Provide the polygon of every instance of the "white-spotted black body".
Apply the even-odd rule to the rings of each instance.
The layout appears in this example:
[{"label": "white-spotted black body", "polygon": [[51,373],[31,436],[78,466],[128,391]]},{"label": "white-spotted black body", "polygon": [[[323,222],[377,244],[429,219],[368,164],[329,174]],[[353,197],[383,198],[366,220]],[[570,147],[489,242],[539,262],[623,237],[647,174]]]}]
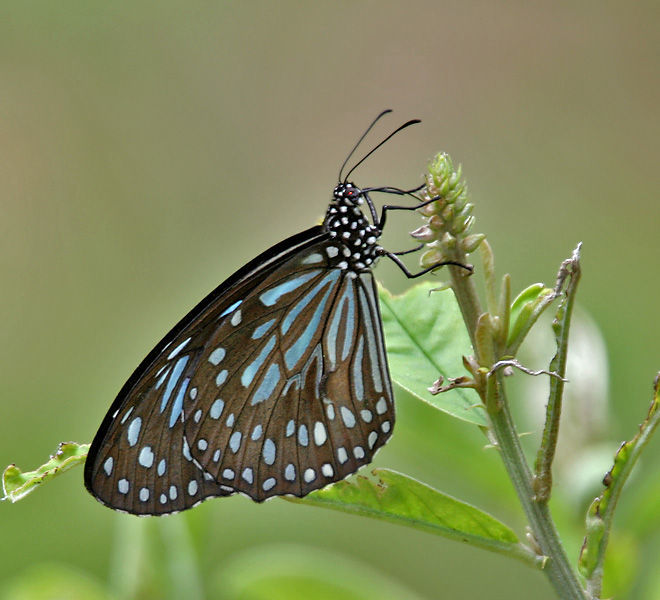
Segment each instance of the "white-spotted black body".
[{"label": "white-spotted black body", "polygon": [[382,232],[377,225],[371,224],[362,212],[361,207],[364,203],[365,192],[352,183],[339,183],[333,191],[333,199],[328,208],[323,226],[333,240],[337,241],[341,248],[341,252],[336,258],[337,266],[344,269],[350,269],[356,271],[371,269],[379,256],[379,246],[377,242]]}]

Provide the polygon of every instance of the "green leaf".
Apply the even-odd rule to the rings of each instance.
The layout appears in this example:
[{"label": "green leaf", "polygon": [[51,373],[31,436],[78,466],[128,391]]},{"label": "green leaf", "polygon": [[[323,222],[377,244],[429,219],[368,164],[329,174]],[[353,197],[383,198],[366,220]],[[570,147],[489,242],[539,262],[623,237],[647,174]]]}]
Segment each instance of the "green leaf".
[{"label": "green leaf", "polygon": [[302,499],[286,497],[289,501],[333,509],[357,515],[366,516],[413,528],[470,544],[492,551],[509,555],[533,564],[535,559],[531,552],[520,544],[514,532],[508,527],[490,515],[477,508],[445,494],[407,476],[387,469],[376,469],[372,471],[379,481],[375,481],[359,475],[351,480],[344,480],[310,494]]},{"label": "green leaf", "polygon": [[546,287],[541,283],[537,283],[531,285],[520,293],[512,303],[510,315],[510,326],[507,343],[507,354],[515,356],[519,347],[531,328],[554,298],[554,291]]},{"label": "green leaf", "polygon": [[379,292],[383,324],[392,379],[395,383],[421,400],[440,410],[465,421],[481,426],[487,426],[487,418],[475,391],[467,389],[456,389],[434,396],[427,390],[441,374],[444,378],[457,377],[465,373],[461,357],[471,352],[470,342],[458,307],[451,290],[431,293],[435,286],[431,281],[415,286],[402,295],[394,296],[381,286]]},{"label": "green leaf", "polygon": [[33,471],[23,472],[13,464],[8,466],[3,473],[3,489],[4,495],[3,500],[8,500],[13,503],[21,499],[34,490],[37,486],[71,468],[79,464],[83,464],[89,450],[89,444],[78,444],[74,442],[64,442],[59,444],[57,452],[45,464]]},{"label": "green leaf", "polygon": [[590,579],[590,584],[593,589],[598,589],[603,567],[604,558],[617,501],[636,461],[660,422],[660,372],[655,380],[654,391],[654,397],[650,405],[646,419],[639,427],[637,434],[629,441],[623,443],[616,453],[613,466],[604,478],[605,488],[601,495],[593,501],[588,510],[586,520],[586,533],[580,554],[578,565],[580,572]]}]

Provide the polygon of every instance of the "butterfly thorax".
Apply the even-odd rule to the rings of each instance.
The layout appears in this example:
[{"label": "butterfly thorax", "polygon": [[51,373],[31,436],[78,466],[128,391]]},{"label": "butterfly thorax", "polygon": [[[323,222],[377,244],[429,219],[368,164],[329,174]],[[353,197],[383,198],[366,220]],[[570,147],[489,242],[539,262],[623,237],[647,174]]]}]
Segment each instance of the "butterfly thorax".
[{"label": "butterfly thorax", "polygon": [[378,257],[379,246],[377,242],[381,232],[377,226],[371,224],[364,215],[360,207],[364,203],[363,192],[351,183],[339,183],[333,192],[333,199],[329,205],[323,225],[332,239],[338,243],[340,251],[336,258],[337,266],[344,269],[363,270],[372,268]]}]

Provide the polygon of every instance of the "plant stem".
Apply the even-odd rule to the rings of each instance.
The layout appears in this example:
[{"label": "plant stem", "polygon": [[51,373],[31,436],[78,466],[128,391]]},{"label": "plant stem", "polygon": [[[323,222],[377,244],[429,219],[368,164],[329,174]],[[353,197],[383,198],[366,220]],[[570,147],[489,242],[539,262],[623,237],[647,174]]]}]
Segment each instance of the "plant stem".
[{"label": "plant stem", "polygon": [[[454,266],[448,266],[451,277],[453,290],[455,295],[468,331],[473,348],[476,348],[476,339],[475,335],[477,326],[478,319],[482,312],[473,277],[466,274],[465,270]],[[467,257],[462,253],[456,252],[452,259],[458,262],[467,262]]]},{"label": "plant stem", "polygon": [[[549,511],[547,504],[539,504],[535,498],[532,474],[519,442],[519,438],[509,411],[501,375],[497,372],[486,378],[486,388],[478,390],[484,402],[491,421],[491,430],[497,442],[504,465],[514,486],[535,538],[544,555],[549,558],[544,570],[555,590],[562,599],[585,600],[587,596],[575,572],[570,564]],[[476,328],[479,317],[480,306],[474,282],[467,278],[450,267],[453,289],[460,307],[475,350]],[[479,355],[476,360],[482,365]]]},{"label": "plant stem", "polygon": [[545,568],[546,574],[559,596],[563,599],[583,600],[587,597],[579,581],[576,573],[571,566],[553,522],[548,505],[535,500],[532,475],[519,442],[519,438],[509,411],[504,389],[500,380],[501,375],[489,376],[487,406],[494,434],[506,469],[515,488],[535,538],[544,555],[549,558]]},{"label": "plant stem", "polygon": [[578,245],[571,258],[563,262],[558,277],[558,287],[555,291],[555,295],[559,295],[564,281],[568,280],[565,296],[562,300],[557,311],[553,324],[557,347],[556,353],[549,365],[549,369],[559,375],[550,379],[550,391],[546,411],[546,418],[541,442],[536,459],[534,487],[537,501],[545,503],[549,501],[552,485],[552,463],[555,455],[558,436],[568,352],[568,341],[570,324],[578,285],[581,273],[579,260],[580,245]]}]

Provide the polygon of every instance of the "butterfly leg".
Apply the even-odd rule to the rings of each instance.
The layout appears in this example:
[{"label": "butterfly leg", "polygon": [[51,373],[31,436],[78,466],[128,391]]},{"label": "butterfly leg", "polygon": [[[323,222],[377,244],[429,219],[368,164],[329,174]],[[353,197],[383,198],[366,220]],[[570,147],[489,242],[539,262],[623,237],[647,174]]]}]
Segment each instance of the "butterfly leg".
[{"label": "butterfly leg", "polygon": [[423,189],[426,185],[425,183],[419,186],[409,190],[404,190],[400,188],[389,186],[385,186],[374,188],[366,188],[361,191],[366,192],[370,192],[374,191],[398,195],[409,195],[421,202],[421,200],[416,196],[414,196],[415,193]]},{"label": "butterfly leg", "polygon": [[387,211],[396,210],[400,210],[415,211],[436,201],[439,198],[435,197],[428,200],[419,203],[418,205],[412,206],[384,205],[382,208],[380,217],[377,221],[377,226],[382,230],[385,224],[386,219]]},{"label": "butterfly leg", "polygon": [[397,256],[399,256],[406,255],[420,251],[424,246],[425,244],[422,243],[414,248],[402,251],[392,252],[390,253]]},{"label": "butterfly leg", "polygon": [[[419,277],[440,267],[440,266],[451,265],[460,267],[465,269],[471,273],[473,272],[473,266],[469,264],[464,264],[454,261],[443,261],[424,269],[417,273],[411,273],[403,262],[398,258],[397,253],[391,252],[380,247],[378,254],[390,258],[403,272],[407,278],[411,279]],[[410,252],[404,250],[404,254]]]}]

